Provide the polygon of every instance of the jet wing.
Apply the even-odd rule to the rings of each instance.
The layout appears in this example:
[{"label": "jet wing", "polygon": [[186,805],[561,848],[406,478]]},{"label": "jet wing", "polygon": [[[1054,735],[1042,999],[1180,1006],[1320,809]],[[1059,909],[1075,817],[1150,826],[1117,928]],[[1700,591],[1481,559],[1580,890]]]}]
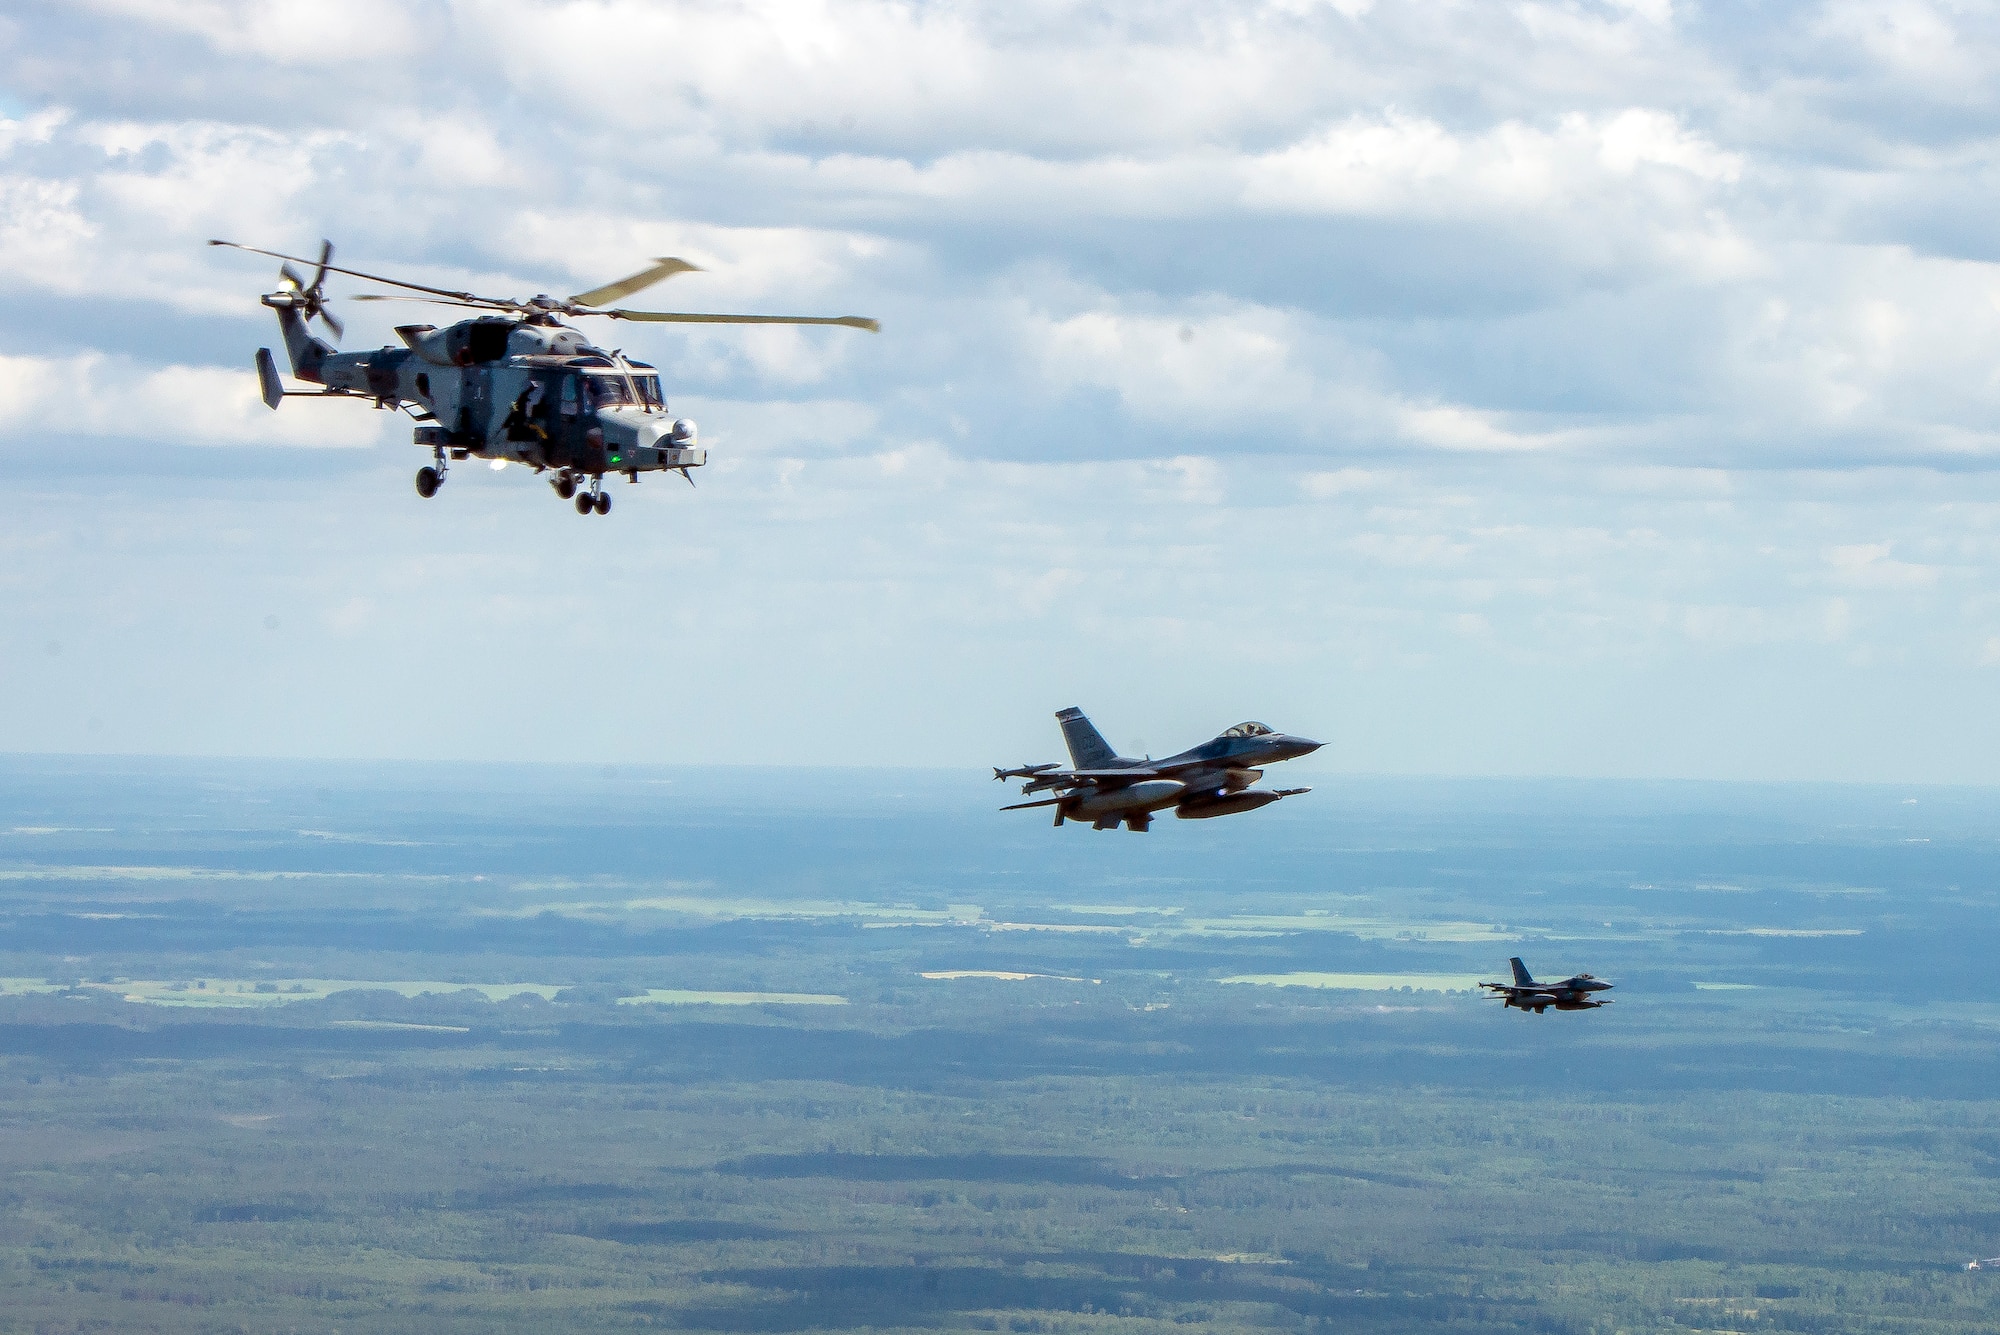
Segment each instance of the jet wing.
[{"label": "jet wing", "polygon": [[1103,787],[1118,787],[1132,782],[1159,777],[1160,771],[1152,767],[1066,770],[1056,769],[1044,770],[1025,777],[1029,780],[1022,791],[1026,793],[1055,789],[1075,788],[1093,784]]}]

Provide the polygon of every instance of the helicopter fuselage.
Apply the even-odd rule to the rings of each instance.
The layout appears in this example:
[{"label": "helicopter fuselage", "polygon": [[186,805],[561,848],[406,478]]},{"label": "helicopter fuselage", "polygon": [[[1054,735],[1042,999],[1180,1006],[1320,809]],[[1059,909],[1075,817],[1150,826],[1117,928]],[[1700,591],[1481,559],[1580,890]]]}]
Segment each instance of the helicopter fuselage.
[{"label": "helicopter fuselage", "polygon": [[281,292],[265,299],[278,313],[294,375],[331,393],[367,397],[379,407],[408,410],[419,423],[414,440],[440,460],[476,457],[556,470],[565,478],[624,473],[634,482],[641,471],[687,471],[707,462],[692,422],[671,416],[655,368],[593,346],[576,330],[546,318],[479,317],[441,329],[425,324],[398,327],[405,346],[340,353],[312,335]]},{"label": "helicopter fuselage", "polygon": [[[417,422],[416,444],[431,449],[434,463],[418,469],[414,481],[420,497],[435,497],[453,460],[474,457],[556,471],[549,480],[558,497],[574,501],[578,514],[609,514],[613,502],[602,486],[607,473],[623,473],[635,484],[644,471],[678,471],[692,483],[692,469],[707,462],[692,422],[671,417],[655,369],[594,346],[556,317],[587,315],[656,324],[840,326],[879,333],[880,322],[868,317],[678,312],[628,309],[616,303],[667,278],[700,270],[683,259],[661,256],[640,272],[568,297],[541,295],[522,301],[439,287],[335,265],[331,240],[323,240],[317,260],[215,238],[208,243],[280,260],[281,287],[261,298],[278,319],[292,373],[319,390],[287,390],[269,348],[259,348],[255,361],[262,398],[275,411],[287,396],[366,397],[378,408],[407,411]],[[401,289],[395,294],[357,294],[356,301],[413,300],[489,312],[440,329],[428,324],[397,327],[404,346],[344,354],[310,332],[315,318],[338,340],[344,324],[327,305],[325,280],[336,273]],[[311,266],[310,280],[294,264]]]}]

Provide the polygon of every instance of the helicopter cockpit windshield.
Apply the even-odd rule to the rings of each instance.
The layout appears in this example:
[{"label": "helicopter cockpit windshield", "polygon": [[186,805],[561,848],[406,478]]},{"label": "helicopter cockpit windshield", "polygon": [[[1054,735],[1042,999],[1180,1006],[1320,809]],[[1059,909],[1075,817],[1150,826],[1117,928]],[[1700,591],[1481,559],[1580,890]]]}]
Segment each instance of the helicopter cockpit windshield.
[{"label": "helicopter cockpit windshield", "polygon": [[[638,406],[661,412],[665,407],[658,374],[634,374],[629,377],[619,374],[594,373],[588,377],[592,401],[597,408],[620,406]],[[632,397],[636,388],[637,398]]]},{"label": "helicopter cockpit windshield", "polygon": [[591,400],[595,407],[600,408],[633,404],[633,399],[627,381],[622,375],[596,374],[588,377]]},{"label": "helicopter cockpit windshield", "polygon": [[1246,721],[1228,729],[1223,735],[1232,738],[1245,738],[1271,735],[1274,730],[1260,722]]}]

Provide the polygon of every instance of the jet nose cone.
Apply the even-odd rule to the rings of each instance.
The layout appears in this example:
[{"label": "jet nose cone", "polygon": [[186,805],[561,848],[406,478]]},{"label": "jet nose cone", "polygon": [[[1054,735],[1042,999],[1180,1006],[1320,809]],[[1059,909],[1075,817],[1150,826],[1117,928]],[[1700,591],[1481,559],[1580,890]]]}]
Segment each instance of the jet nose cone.
[{"label": "jet nose cone", "polygon": [[1293,756],[1302,756],[1313,752],[1321,748],[1324,744],[1317,741],[1297,736],[1287,736],[1288,748]]}]

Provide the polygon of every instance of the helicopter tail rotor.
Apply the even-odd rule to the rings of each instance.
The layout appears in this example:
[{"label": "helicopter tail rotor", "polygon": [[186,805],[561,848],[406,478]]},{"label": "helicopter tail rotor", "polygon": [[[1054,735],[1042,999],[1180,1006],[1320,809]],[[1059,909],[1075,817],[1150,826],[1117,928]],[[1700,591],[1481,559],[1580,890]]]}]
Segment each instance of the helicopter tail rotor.
[{"label": "helicopter tail rotor", "polygon": [[289,262],[283,263],[280,271],[283,284],[293,294],[300,317],[308,321],[314,318],[320,319],[337,343],[344,334],[344,323],[327,308],[324,285],[333,251],[331,241],[323,240],[321,254],[315,268],[312,280],[309,285]]}]

